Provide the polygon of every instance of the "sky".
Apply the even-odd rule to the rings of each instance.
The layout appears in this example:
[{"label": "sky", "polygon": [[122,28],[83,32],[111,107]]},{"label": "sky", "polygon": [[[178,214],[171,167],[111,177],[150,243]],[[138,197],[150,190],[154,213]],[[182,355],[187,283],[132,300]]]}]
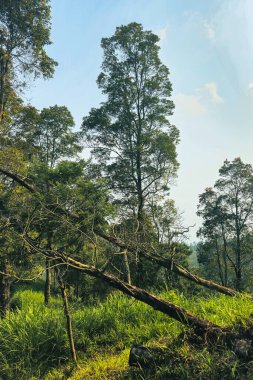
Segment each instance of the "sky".
[{"label": "sky", "polygon": [[175,111],[170,120],[180,131],[180,143],[177,149],[180,166],[176,183],[171,189],[171,196],[182,213],[185,226],[192,226],[189,235],[190,242],[196,240],[195,234],[201,223],[200,218],[196,216],[198,197],[207,187],[213,186],[218,177],[218,172],[225,159],[232,160],[238,156],[246,163],[253,164],[253,130],[252,126],[253,114],[253,45],[252,0],[88,0],[52,0],[52,43],[47,50],[48,54],[59,62],[54,77],[48,81],[38,80],[31,82],[25,99],[39,109],[57,104],[67,106],[74,116],[76,127],[80,127],[83,117],[88,115],[90,109],[99,105],[103,98],[96,84],[102,60],[101,38],[113,36],[117,26],[135,22],[141,23],[145,30],[150,30],[160,36],[160,59],[169,68],[173,91],[172,98],[175,104]]}]

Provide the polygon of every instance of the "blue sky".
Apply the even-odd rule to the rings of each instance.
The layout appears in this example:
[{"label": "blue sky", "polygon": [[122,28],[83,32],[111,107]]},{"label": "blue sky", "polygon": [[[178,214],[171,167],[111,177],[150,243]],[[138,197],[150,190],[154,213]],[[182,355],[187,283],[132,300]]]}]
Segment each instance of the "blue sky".
[{"label": "blue sky", "polygon": [[226,158],[230,160],[239,156],[246,162],[253,164],[253,130],[252,126],[253,112],[253,38],[253,24],[251,20],[253,13],[253,0],[247,0],[52,0],[52,44],[48,49],[48,53],[59,62],[54,78],[48,81],[38,80],[30,86],[26,96],[28,101],[40,109],[56,104],[65,105],[70,109],[79,128],[83,116],[87,115],[91,107],[96,107],[103,98],[96,84],[102,60],[101,38],[113,35],[116,27],[134,21],[142,23],[145,29],[151,30],[160,36],[161,59],[170,69],[170,77],[173,87],[173,99],[175,103],[175,111],[171,121],[180,129],[181,141],[177,151],[180,167],[176,186],[172,188],[171,194],[180,210],[184,212],[185,225],[197,224],[190,234],[191,241],[195,239],[195,232],[201,221],[196,215],[198,196],[207,187],[213,185],[218,176],[218,170]]}]

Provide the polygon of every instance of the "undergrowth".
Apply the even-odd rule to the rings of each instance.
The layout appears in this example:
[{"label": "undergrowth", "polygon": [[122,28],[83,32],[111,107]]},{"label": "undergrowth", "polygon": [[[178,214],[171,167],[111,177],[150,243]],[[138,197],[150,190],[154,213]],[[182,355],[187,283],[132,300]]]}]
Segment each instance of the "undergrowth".
[{"label": "undergrowth", "polygon": [[[181,324],[154,310],[150,307],[116,292],[109,295],[105,302],[95,306],[75,304],[72,308],[72,312],[74,336],[81,369],[77,370],[70,376],[71,365],[61,299],[52,298],[50,305],[45,307],[43,303],[43,292],[28,290],[17,290],[12,300],[12,309],[4,320],[0,320],[0,379],[7,380],[18,379],[22,380],[35,379],[59,380],[68,378],[73,380],[90,379],[217,379],[222,377],[227,379],[240,378],[237,373],[244,374],[251,363],[241,365],[232,351],[210,352],[204,348],[199,349],[190,345],[186,341],[175,338],[186,329]],[[253,302],[245,298],[237,299],[220,295],[211,296],[207,298],[194,297],[190,299],[174,291],[170,291],[159,296],[184,308],[201,317],[222,326],[232,325],[239,322],[245,325],[253,312]],[[133,343],[142,345],[159,346],[167,349],[166,362],[150,370],[129,369],[128,364],[129,350]]]}]

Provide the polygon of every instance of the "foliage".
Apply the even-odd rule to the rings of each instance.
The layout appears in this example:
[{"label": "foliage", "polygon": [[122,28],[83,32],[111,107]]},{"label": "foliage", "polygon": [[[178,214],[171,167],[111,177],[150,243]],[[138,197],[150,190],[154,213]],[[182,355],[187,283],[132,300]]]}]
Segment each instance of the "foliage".
[{"label": "foliage", "polygon": [[69,110],[64,106],[56,106],[45,108],[40,112],[31,106],[24,106],[16,116],[12,125],[12,130],[11,134],[13,139],[13,143],[24,151],[28,160],[31,161],[38,160],[43,162],[49,167],[54,167],[59,160],[64,158],[73,157],[82,150],[78,142],[79,138],[79,133],[73,132],[74,122],[73,118]]},{"label": "foliage", "polygon": [[2,120],[6,106],[13,96],[18,88],[24,84],[20,80],[20,76],[27,74],[33,74],[36,76],[43,75],[46,79],[52,76],[56,62],[46,54],[45,47],[51,43],[50,38],[50,6],[48,0],[2,0],[0,4],[0,105],[0,120]]},{"label": "foliage", "polygon": [[213,189],[211,188],[206,189],[204,193],[200,195],[198,210],[198,215],[203,217],[203,226],[199,231],[199,235],[203,237],[209,245],[210,249],[207,251],[216,255],[216,266],[219,272],[220,281],[225,285],[232,282],[238,290],[247,284],[246,278],[247,268],[251,263],[253,258],[249,253],[252,246],[252,231],[253,209],[252,197],[253,195],[253,170],[250,164],[244,164],[240,158],[236,158],[231,162],[226,160],[219,171],[220,177],[216,182]]},{"label": "foliage", "polygon": [[171,87],[168,68],[162,64],[158,56],[159,46],[157,45],[158,37],[149,31],[143,31],[142,25],[135,23],[117,28],[115,34],[109,38],[103,38],[101,45],[104,51],[104,59],[102,65],[102,71],[97,80],[98,86],[108,98],[99,108],[91,110],[89,116],[84,118],[82,127],[84,136],[93,148],[93,155],[98,161],[110,182],[110,186],[116,193],[121,194],[121,202],[137,209],[140,217],[146,198],[155,193],[166,190],[169,179],[175,175],[177,164],[175,147],[178,141],[178,130],[168,122],[167,117],[172,114],[173,104],[170,99]]}]

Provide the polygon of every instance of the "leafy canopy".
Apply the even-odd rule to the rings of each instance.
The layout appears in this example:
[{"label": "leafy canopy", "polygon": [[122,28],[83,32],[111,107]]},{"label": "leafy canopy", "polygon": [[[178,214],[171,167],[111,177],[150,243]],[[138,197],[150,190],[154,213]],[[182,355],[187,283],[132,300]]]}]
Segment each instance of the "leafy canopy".
[{"label": "leafy canopy", "polygon": [[93,108],[88,116],[84,118],[82,127],[84,136],[93,148],[93,154],[101,165],[114,190],[121,193],[134,204],[138,202],[138,209],[142,208],[146,197],[158,191],[166,190],[169,178],[173,177],[177,168],[176,153],[175,147],[178,141],[178,130],[170,124],[168,118],[172,113],[174,106],[170,98],[172,88],[169,78],[169,69],[161,63],[159,56],[158,37],[149,31],[144,31],[141,25],[136,23],[130,23],[129,25],[118,27],[114,35],[109,38],[103,38],[101,43],[104,53],[102,69],[97,81],[99,87],[106,96],[106,101],[98,108]]}]

